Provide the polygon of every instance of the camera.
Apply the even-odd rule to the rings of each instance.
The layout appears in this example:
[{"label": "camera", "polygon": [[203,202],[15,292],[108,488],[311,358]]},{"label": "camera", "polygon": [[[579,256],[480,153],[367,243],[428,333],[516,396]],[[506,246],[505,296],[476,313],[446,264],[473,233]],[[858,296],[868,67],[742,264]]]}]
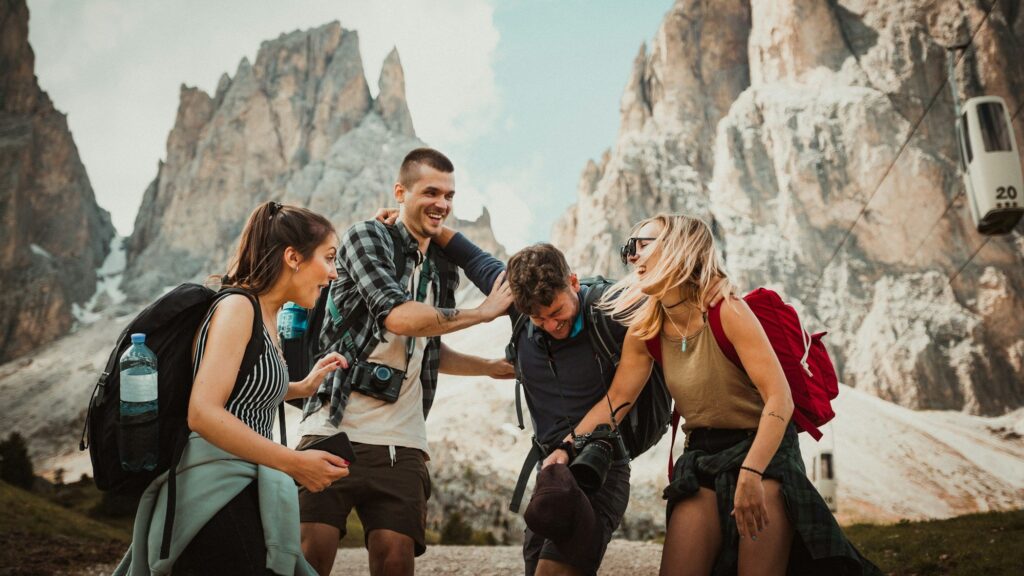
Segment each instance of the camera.
[{"label": "camera", "polygon": [[577,454],[570,464],[569,468],[580,488],[587,494],[596,493],[603,485],[612,462],[628,457],[628,453],[622,438],[618,431],[613,430],[609,424],[599,424],[591,433],[581,436],[576,439],[575,449]]},{"label": "camera", "polygon": [[397,402],[405,376],[405,372],[397,370],[385,365],[365,362],[357,362],[352,369],[352,390],[389,403]]}]

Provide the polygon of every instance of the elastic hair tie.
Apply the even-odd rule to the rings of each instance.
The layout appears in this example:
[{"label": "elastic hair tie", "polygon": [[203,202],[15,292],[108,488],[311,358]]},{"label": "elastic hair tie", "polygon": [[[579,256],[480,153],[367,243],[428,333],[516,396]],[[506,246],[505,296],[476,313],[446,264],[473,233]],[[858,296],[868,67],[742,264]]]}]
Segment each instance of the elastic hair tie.
[{"label": "elastic hair tie", "polygon": [[270,217],[272,217],[278,213],[283,207],[281,203],[275,202],[271,202],[269,207],[270,213]]}]

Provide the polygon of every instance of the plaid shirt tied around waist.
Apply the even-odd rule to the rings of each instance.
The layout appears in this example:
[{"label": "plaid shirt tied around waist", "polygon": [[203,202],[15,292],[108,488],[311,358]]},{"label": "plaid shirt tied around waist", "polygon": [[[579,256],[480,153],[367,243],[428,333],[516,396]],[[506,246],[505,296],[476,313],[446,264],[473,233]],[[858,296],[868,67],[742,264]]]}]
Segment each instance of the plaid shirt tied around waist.
[{"label": "plaid shirt tied around waist", "polygon": [[[795,426],[790,424],[777,451],[764,472],[763,478],[780,481],[787,514],[795,531],[787,574],[881,575],[882,571],[861,555],[848,540],[823,499],[806,475]],[[675,464],[671,483],[665,488],[663,496],[668,502],[669,516],[676,503],[696,494],[700,488],[698,472],[713,476],[717,506],[722,535],[722,545],[712,571],[713,576],[735,575],[737,571],[739,535],[732,513],[739,470],[756,436],[752,435],[732,446],[714,454],[698,449],[686,449]]]},{"label": "plaid shirt tied around waist", "polygon": [[[416,241],[401,222],[394,224],[403,243],[397,247],[385,225],[374,220],[355,223],[344,234],[336,259],[338,278],[330,285],[330,299],[343,318],[354,310],[360,302],[365,302],[367,313],[355,320],[350,329],[343,334],[338,334],[335,328],[340,321],[327,313],[320,336],[320,356],[330,352],[339,352],[351,365],[382,342],[387,342],[388,333],[383,323],[393,308],[415,298],[407,289],[414,268],[421,257]],[[351,393],[351,369],[338,369],[328,375],[320,385],[316,394],[306,400],[303,410],[303,419],[320,410],[325,403],[329,405],[329,422],[336,427],[340,424]],[[454,295],[459,283],[458,270],[436,245],[431,244],[426,257],[430,260],[431,286],[434,298],[431,305],[441,308],[455,308]],[[440,336],[427,338],[420,375],[423,392],[424,418],[428,413],[436,393],[440,356]],[[402,277],[398,279],[395,263],[395,249],[403,251],[406,260]],[[446,278],[445,286],[441,286],[441,278]]]}]

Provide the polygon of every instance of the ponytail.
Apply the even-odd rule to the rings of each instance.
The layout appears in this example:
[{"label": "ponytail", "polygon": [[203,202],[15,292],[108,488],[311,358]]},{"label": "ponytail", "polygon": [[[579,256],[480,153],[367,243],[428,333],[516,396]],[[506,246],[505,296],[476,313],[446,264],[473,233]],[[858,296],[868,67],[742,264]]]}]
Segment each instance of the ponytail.
[{"label": "ponytail", "polygon": [[311,258],[315,250],[329,235],[335,233],[333,225],[324,217],[309,210],[270,201],[260,205],[251,213],[241,234],[237,251],[230,263],[227,274],[222,278],[222,285],[247,289],[255,294],[266,292],[277,280],[283,271],[285,250],[290,246],[305,259]]}]

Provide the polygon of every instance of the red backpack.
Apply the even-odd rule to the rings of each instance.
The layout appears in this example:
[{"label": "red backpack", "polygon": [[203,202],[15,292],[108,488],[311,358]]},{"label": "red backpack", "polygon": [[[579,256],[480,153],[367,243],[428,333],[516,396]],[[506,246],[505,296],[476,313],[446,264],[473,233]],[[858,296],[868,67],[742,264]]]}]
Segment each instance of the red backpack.
[{"label": "red backpack", "polygon": [[[830,401],[838,396],[838,381],[833,364],[821,339],[828,332],[823,332],[811,335],[804,330],[795,309],[784,302],[776,292],[765,288],[758,288],[743,298],[760,322],[779,361],[789,384],[794,404],[793,421],[799,430],[809,433],[815,440],[820,440],[822,434],[818,428],[835,417]],[[742,364],[736,350],[725,334],[721,321],[721,304],[708,310],[708,322],[718,346],[729,360],[742,369]],[[660,364],[662,360],[660,338],[655,337],[645,342],[653,358]],[[673,445],[678,428],[679,414],[677,409],[673,415]],[[669,475],[672,471],[671,451],[670,447]]]}]

